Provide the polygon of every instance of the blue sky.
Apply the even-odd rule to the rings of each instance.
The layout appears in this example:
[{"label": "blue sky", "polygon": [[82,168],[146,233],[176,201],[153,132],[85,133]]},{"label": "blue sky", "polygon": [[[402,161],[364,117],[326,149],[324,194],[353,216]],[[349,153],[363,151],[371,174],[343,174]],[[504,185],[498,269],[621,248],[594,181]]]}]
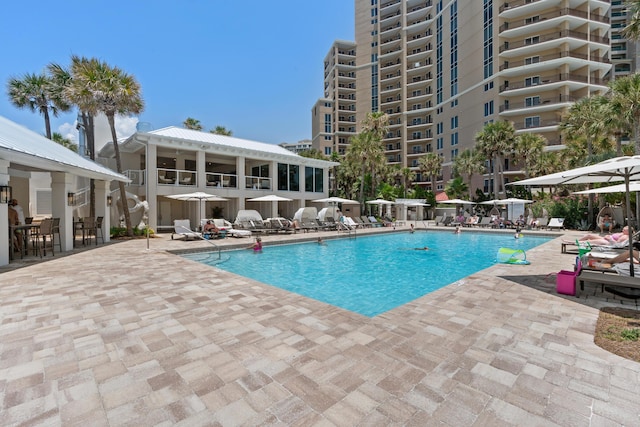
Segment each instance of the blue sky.
[{"label": "blue sky", "polygon": [[[44,135],[44,120],[40,114],[18,109],[9,102],[6,87],[8,77],[42,71],[50,61],[68,65],[72,54],[98,58],[135,76],[140,83],[146,107],[138,120],[151,123],[154,129],[170,126],[180,126],[188,116],[200,120],[206,130],[220,125],[232,130],[235,136],[269,143],[294,142],[311,137],[311,107],[323,94],[323,60],[334,40],[354,40],[354,5],[352,0],[285,0],[271,1],[247,0],[243,2],[219,0],[162,0],[151,2],[139,0],[104,0],[54,2],[47,0],[28,2],[7,1],[0,17],[0,78],[2,84],[0,115]],[[67,134],[72,130],[76,114],[71,112],[52,119],[52,130]],[[130,131],[135,120],[118,128],[124,133]]]}]

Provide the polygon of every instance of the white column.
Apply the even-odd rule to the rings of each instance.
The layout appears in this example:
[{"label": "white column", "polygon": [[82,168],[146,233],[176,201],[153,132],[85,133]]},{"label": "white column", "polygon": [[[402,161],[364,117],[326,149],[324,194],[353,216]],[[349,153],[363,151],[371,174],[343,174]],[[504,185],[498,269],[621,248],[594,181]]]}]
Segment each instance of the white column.
[{"label": "white column", "polygon": [[[206,183],[206,160],[205,162],[206,155],[205,151],[199,149],[196,153],[196,173],[197,187],[199,191],[207,192]],[[198,203],[199,214],[197,216],[198,219],[210,218],[212,216],[208,214],[207,215],[206,202]],[[200,224],[195,225],[199,226]]]},{"label": "white column", "polygon": [[157,231],[158,219],[158,203],[157,188],[158,184],[157,175],[157,145],[146,143],[147,148],[146,155],[146,172],[145,181],[147,201],[149,205],[149,224],[150,228]]},{"label": "white column", "polygon": [[68,192],[75,192],[75,188],[72,187],[73,181],[73,175],[67,173],[51,172],[52,180],[52,217],[56,218],[60,218],[60,235],[62,251],[69,251],[73,249],[73,239],[74,235],[73,222],[73,206],[68,206],[67,198]]},{"label": "white column", "polygon": [[239,196],[237,209],[241,210],[245,209],[245,196],[246,190],[245,185],[246,181],[245,160],[246,160],[244,156],[237,156],[236,159],[237,188]]},{"label": "white column", "polygon": [[110,190],[110,183],[107,181],[95,180],[95,195],[96,205],[95,207],[96,217],[103,217],[102,228],[103,237],[105,242],[110,241],[110,209],[115,208],[115,202],[111,207],[107,206],[107,202],[106,198]]},{"label": "white column", "polygon": [[[9,264],[10,252],[9,252],[12,248],[11,240],[9,234],[10,232],[8,226],[8,203],[0,203],[0,267]],[[9,184],[9,173],[8,175],[9,162],[5,160],[0,160],[0,185],[5,186]]]}]

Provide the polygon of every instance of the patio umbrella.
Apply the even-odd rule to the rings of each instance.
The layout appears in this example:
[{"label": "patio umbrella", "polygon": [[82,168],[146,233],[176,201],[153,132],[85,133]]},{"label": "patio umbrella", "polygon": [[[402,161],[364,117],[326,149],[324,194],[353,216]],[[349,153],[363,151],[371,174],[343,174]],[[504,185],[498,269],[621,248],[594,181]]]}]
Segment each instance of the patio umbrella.
[{"label": "patio umbrella", "polygon": [[[509,183],[513,185],[529,185],[531,186],[540,185],[577,184],[586,183],[598,183],[617,182],[624,181],[624,189],[626,201],[626,213],[631,212],[630,205],[630,181],[640,179],[640,155],[634,156],[626,156],[609,159],[596,164],[538,177]],[[627,224],[629,231],[629,251],[630,275],[634,277],[633,258],[633,231],[628,214],[627,219]]]},{"label": "patio umbrella", "polygon": [[451,200],[447,200],[439,201],[438,203],[457,204],[476,204],[475,202],[467,201],[469,200],[455,199],[449,199]]},{"label": "patio umbrella", "polygon": [[[167,195],[166,197],[176,200],[191,201],[199,200],[199,206],[198,217],[200,216],[200,212],[202,212],[202,201],[228,201],[228,199],[215,195],[203,192],[194,192],[192,193],[188,193],[172,195]],[[199,224],[201,218],[198,218],[197,224]]]},{"label": "patio umbrella", "polygon": [[312,200],[313,202],[324,203],[335,204],[339,203],[346,204],[359,204],[359,202],[354,200],[347,199],[338,197],[327,197],[329,198],[324,198],[320,199]]},{"label": "patio umbrella", "polygon": [[[247,199],[247,201],[256,202],[269,202],[292,201],[293,199],[280,196],[273,194],[269,195],[267,195],[250,199]],[[274,212],[272,211],[268,216],[273,217]]]},{"label": "patio umbrella", "polygon": [[273,195],[268,195],[254,198],[250,199],[247,199],[247,201],[258,202],[262,202],[287,201],[291,201],[294,199],[278,196],[279,195],[275,195],[271,194]]}]

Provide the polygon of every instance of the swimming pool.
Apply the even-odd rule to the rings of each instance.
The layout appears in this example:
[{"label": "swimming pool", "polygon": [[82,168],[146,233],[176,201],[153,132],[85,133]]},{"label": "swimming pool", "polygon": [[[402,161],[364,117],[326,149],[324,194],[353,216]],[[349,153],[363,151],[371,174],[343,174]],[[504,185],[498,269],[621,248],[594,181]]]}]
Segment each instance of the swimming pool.
[{"label": "swimming pool", "polygon": [[[360,236],[356,239],[341,239],[327,240],[323,246],[314,242],[272,246],[267,243],[261,254],[248,250],[231,251],[223,253],[223,263],[215,257],[202,254],[189,254],[183,256],[209,265],[367,316],[372,317],[406,303],[479,271],[494,264],[498,249],[502,247],[527,250],[552,239],[544,236],[526,236],[517,240],[510,234],[464,232],[460,234],[449,232],[428,231],[412,233],[390,233],[382,235]],[[414,250],[428,245],[430,251]],[[527,268],[523,266],[512,266],[517,269]]]}]

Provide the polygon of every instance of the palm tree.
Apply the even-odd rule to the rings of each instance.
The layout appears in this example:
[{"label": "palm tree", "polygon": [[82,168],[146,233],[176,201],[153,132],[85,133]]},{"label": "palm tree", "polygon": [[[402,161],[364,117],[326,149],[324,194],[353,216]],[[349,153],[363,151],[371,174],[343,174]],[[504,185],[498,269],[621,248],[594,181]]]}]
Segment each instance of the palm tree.
[{"label": "palm tree", "polygon": [[469,197],[472,193],[472,179],[473,175],[482,173],[485,169],[484,161],[479,151],[472,148],[470,149],[466,149],[454,159],[453,168],[456,174],[467,175],[467,187],[469,191]]},{"label": "palm tree", "polygon": [[33,112],[37,111],[44,116],[46,136],[50,140],[52,136],[50,118],[50,112],[56,118],[59,112],[69,111],[70,107],[61,94],[51,77],[43,73],[38,74],[32,73],[28,73],[20,77],[11,77],[7,84],[7,88],[10,101],[13,105],[19,108],[28,108]]},{"label": "palm tree", "polygon": [[375,178],[376,172],[381,170],[385,165],[385,159],[381,141],[373,132],[363,131],[351,139],[351,143],[345,154],[346,161],[354,166],[358,165],[360,185],[358,201],[364,203],[365,196],[365,182],[367,174],[371,179],[372,194],[375,190]]},{"label": "palm tree", "polygon": [[403,181],[403,198],[406,198],[406,190],[411,187],[411,183],[416,179],[416,175],[415,171],[414,171],[408,167],[403,167],[400,171]]},{"label": "palm tree", "polygon": [[475,139],[478,144],[477,149],[492,163],[494,179],[494,196],[499,198],[500,189],[504,189],[504,158],[507,153],[513,152],[515,129],[512,123],[507,121],[499,121],[495,122],[487,123],[482,130],[475,135]]},{"label": "palm tree", "polygon": [[443,160],[441,156],[431,152],[426,154],[418,159],[419,167],[420,171],[429,176],[430,178],[433,193],[435,196],[436,190],[437,176],[441,174]]},{"label": "palm tree", "polygon": [[[116,163],[117,172],[122,173],[122,164],[115,126],[115,114],[139,114],[144,108],[144,102],[141,96],[140,86],[135,78],[116,67],[111,67],[107,63],[94,58],[88,60],[84,59],[73,62],[72,79],[73,92],[79,97],[81,105],[86,106],[88,112],[93,115],[99,112],[104,113],[107,118],[110,128]],[[128,235],[133,236],[130,214],[127,203],[124,182],[118,181],[120,196]]]},{"label": "palm tree", "polygon": [[524,168],[525,178],[529,178],[533,164],[539,157],[547,143],[546,138],[538,134],[525,133],[516,135],[514,147],[514,159],[520,159]]},{"label": "palm tree", "polygon": [[463,197],[463,195],[469,191],[469,187],[465,184],[461,176],[458,176],[453,179],[448,181],[445,187],[445,192],[449,197],[454,198],[459,198]]},{"label": "palm tree", "polygon": [[635,142],[635,150],[636,154],[640,154],[640,74],[633,74],[618,78],[610,82],[611,96],[610,101],[614,110],[622,112],[621,122],[628,124]]},{"label": "palm tree", "polygon": [[632,40],[636,40],[640,39],[640,0],[631,0],[626,2],[627,10],[627,26],[624,28],[623,33],[625,37]]},{"label": "palm tree", "polygon": [[52,140],[57,143],[67,148],[72,151],[77,153],[78,151],[78,145],[72,142],[70,139],[63,137],[63,135],[55,131],[52,135]]},{"label": "palm tree", "polygon": [[227,130],[224,126],[219,126],[219,125],[214,128],[215,129],[210,130],[210,133],[215,134],[227,136],[232,136],[233,132],[231,130]]},{"label": "palm tree", "polygon": [[183,127],[187,129],[201,131],[203,128],[199,120],[189,117],[183,122]]},{"label": "palm tree", "polygon": [[575,137],[577,135],[583,136],[587,143],[587,157],[593,156],[593,141],[603,134],[605,128],[604,115],[604,106],[606,102],[603,97],[596,96],[582,98],[574,103],[562,120],[559,128],[566,134],[570,134]]},{"label": "palm tree", "polygon": [[387,114],[383,112],[378,111],[376,112],[367,113],[366,117],[362,123],[363,128],[362,131],[365,132],[371,132],[375,137],[381,141],[384,137],[387,131],[387,127],[389,122],[389,118]]}]

